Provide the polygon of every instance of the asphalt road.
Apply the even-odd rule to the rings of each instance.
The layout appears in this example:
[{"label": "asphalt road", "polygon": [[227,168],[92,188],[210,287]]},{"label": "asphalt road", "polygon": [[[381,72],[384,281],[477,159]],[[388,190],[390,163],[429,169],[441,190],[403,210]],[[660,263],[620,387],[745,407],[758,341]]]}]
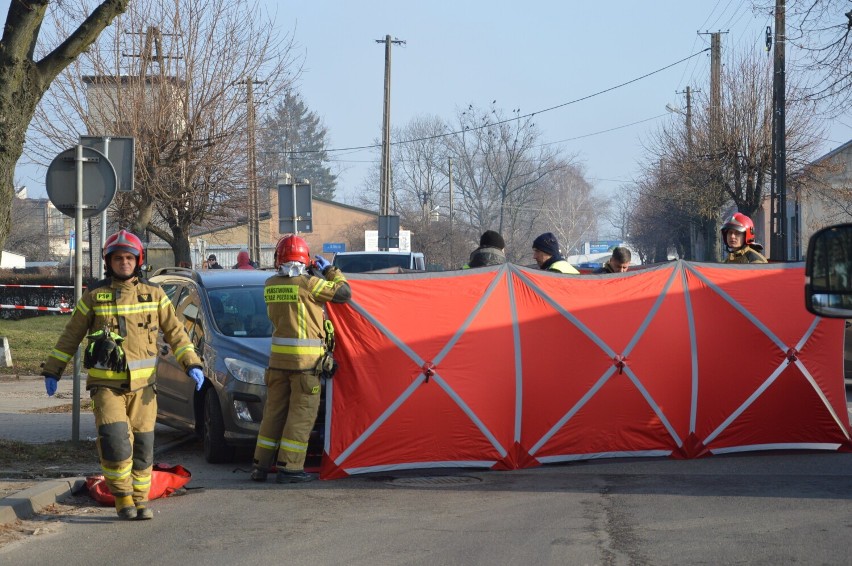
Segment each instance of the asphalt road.
[{"label": "asphalt road", "polygon": [[59,516],[54,528],[0,549],[0,563],[22,566],[55,563],[60,552],[63,566],[109,563],[214,564],[370,565],[523,564],[848,564],[852,523],[852,454],[822,453],[770,453],[712,457],[698,460],[642,459],[605,460],[506,472],[460,469],[404,472],[288,486],[248,482],[248,464],[206,465],[195,444],[174,449],[168,459],[193,471],[190,495],[154,501],[155,520],[144,522],[117,522],[111,508],[94,508]]}]

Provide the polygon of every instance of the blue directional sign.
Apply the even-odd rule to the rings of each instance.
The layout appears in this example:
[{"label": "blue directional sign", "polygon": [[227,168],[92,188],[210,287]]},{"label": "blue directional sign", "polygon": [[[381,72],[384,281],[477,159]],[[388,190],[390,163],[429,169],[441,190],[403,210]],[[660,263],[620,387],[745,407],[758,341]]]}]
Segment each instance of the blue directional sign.
[{"label": "blue directional sign", "polygon": [[589,254],[604,253],[610,251],[615,247],[621,245],[622,241],[614,241],[594,241],[589,243]]},{"label": "blue directional sign", "polygon": [[345,252],[345,247],[346,249],[345,243],[323,243],[323,253],[334,253]]}]

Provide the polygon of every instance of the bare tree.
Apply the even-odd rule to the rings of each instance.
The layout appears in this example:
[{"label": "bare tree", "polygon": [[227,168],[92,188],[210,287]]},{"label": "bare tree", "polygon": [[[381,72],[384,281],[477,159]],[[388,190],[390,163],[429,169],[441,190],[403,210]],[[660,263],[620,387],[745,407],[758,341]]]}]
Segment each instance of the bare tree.
[{"label": "bare tree", "polygon": [[678,242],[684,233],[685,218],[678,216],[670,194],[671,187],[665,182],[662,167],[655,170],[649,170],[638,180],[635,190],[637,194],[630,196],[637,202],[631,218],[630,242],[639,255],[643,263],[667,262],[669,250],[678,248]]},{"label": "bare tree", "polygon": [[[392,211],[401,216],[401,224],[412,231],[412,239],[418,250],[424,251],[431,262],[453,267],[462,265],[483,232],[489,229],[500,231],[507,243],[507,257],[512,261],[521,261],[529,256],[529,245],[537,231],[559,231],[572,248],[579,239],[595,231],[597,216],[605,211],[604,203],[593,195],[592,187],[584,180],[582,168],[573,165],[573,157],[562,155],[541,142],[541,135],[533,122],[516,110],[514,118],[507,118],[496,106],[486,113],[470,106],[457,115],[458,125],[451,127],[436,117],[417,117],[404,128],[393,131]],[[363,188],[360,203],[373,209],[378,199],[378,165]],[[452,178],[454,189],[452,231],[449,220],[449,157],[453,160]]]},{"label": "bare tree", "polygon": [[44,208],[39,207],[31,200],[20,198],[14,198],[12,203],[11,220],[14,227],[6,241],[7,249],[25,255],[28,261],[48,261],[56,259],[53,254],[50,246],[45,244],[45,233]]},{"label": "bare tree", "polygon": [[[101,2],[88,2],[85,10],[78,13],[67,34],[46,43],[40,39],[43,22],[48,13],[49,0],[32,0],[28,2],[10,1],[0,46],[0,254],[9,235],[12,203],[14,196],[14,174],[15,166],[22,154],[26,132],[38,104],[54,80],[74,59],[87,50],[113,19],[127,9],[130,0],[105,0]],[[35,58],[37,50],[41,54],[39,59]],[[78,14],[89,14],[84,19]]]},{"label": "bare tree", "polygon": [[546,203],[544,199],[547,190],[570,159],[560,155],[548,145],[541,143],[541,134],[530,117],[521,116],[519,108],[513,111],[515,117],[509,118],[496,107],[486,112],[470,106],[457,115],[459,133],[448,137],[449,151],[454,160],[454,182],[457,189],[459,215],[465,219],[476,234],[491,229],[499,231],[506,241],[510,259],[520,258],[534,235],[536,220]]},{"label": "bare tree", "polygon": [[[707,96],[699,96],[691,129],[679,121],[663,127],[652,136],[647,145],[651,159],[645,167],[643,198],[647,193],[668,203],[671,216],[688,220],[670,244],[675,245],[689,258],[703,243],[705,260],[719,261],[718,221],[721,208],[730,203],[746,215],[752,216],[762,207],[768,193],[772,164],[772,64],[756,52],[730,57],[722,74],[722,98],[718,131],[712,129],[710,102]],[[791,171],[804,166],[814,156],[822,130],[814,115],[814,104],[795,94],[800,91],[794,75],[788,85],[789,96],[786,111],[787,168]],[[687,243],[700,233],[702,237],[700,242]],[[657,187],[651,192],[647,183],[657,183]]]},{"label": "bare tree", "polygon": [[[583,168],[566,161],[551,175],[549,187],[543,192],[543,201],[541,209],[536,216],[535,231],[540,232],[550,231],[556,234],[566,256],[582,253],[582,243],[597,235],[599,218],[606,216],[609,208],[608,200],[595,196],[593,187],[585,178]],[[525,256],[529,256],[530,252],[528,247],[522,250]]]},{"label": "bare tree", "polygon": [[[254,106],[287,89],[294,73],[291,36],[278,36],[270,21],[262,19],[254,2],[245,0],[137,0],[122,19],[121,28],[103,35],[95,47],[82,57],[58,80],[54,95],[47,97],[33,125],[46,142],[27,148],[35,159],[44,159],[60,148],[76,142],[77,133],[133,136],[137,143],[135,192],[118,194],[110,211],[119,225],[140,234],[150,232],[171,245],[176,263],[190,261],[189,233],[195,226],[216,227],[247,217],[249,177],[255,169],[246,161],[252,136]],[[56,23],[59,30],[68,22],[59,16]]]},{"label": "bare tree", "polygon": [[612,200],[611,204],[607,210],[605,217],[616,232],[618,239],[626,242],[630,237],[632,221],[632,213],[636,206],[636,195],[629,185],[622,185],[617,192],[617,197]]}]

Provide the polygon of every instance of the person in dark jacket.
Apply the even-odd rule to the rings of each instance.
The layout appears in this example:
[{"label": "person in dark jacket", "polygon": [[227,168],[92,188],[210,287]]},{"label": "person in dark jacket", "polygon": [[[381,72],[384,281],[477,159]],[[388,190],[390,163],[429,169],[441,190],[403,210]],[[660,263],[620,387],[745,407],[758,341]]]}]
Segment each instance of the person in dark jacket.
[{"label": "person in dark jacket", "polygon": [[218,263],[216,255],[210,254],[207,259],[207,269],[223,269],[221,265]]},{"label": "person in dark jacket", "polygon": [[627,247],[617,246],[612,249],[612,254],[608,261],[600,268],[597,269],[592,273],[597,274],[605,274],[625,272],[628,271],[629,265],[632,258],[632,253]]},{"label": "person in dark jacket", "polygon": [[548,232],[540,235],[535,239],[532,246],[533,250],[533,257],[540,269],[548,271],[552,271],[567,274],[580,274],[570,263],[565,260],[561,254],[558,240],[554,234]]},{"label": "person in dark jacket", "polygon": [[470,254],[469,262],[463,267],[464,269],[504,264],[506,263],[505,248],[505,243],[503,237],[497,232],[492,230],[488,230],[482,234],[479,243],[479,247]]}]

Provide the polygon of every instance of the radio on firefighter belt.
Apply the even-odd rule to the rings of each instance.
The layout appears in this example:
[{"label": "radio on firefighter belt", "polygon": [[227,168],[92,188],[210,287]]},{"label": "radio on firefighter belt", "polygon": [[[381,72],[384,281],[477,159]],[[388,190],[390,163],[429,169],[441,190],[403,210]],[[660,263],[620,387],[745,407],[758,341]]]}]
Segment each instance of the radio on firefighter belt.
[{"label": "radio on firefighter belt", "polygon": [[334,328],[332,322],[328,319],[324,319],[325,339],[325,351],[318,364],[316,370],[317,374],[322,378],[328,379],[332,378],[337,368],[337,364],[334,359],[333,355],[333,351],[335,347],[335,343]]},{"label": "radio on firefighter belt", "polygon": [[125,353],[121,345],[125,338],[110,329],[108,324],[101,329],[87,336],[88,342],[85,350],[83,364],[86,369],[102,369],[119,372],[126,371],[127,366]]}]

